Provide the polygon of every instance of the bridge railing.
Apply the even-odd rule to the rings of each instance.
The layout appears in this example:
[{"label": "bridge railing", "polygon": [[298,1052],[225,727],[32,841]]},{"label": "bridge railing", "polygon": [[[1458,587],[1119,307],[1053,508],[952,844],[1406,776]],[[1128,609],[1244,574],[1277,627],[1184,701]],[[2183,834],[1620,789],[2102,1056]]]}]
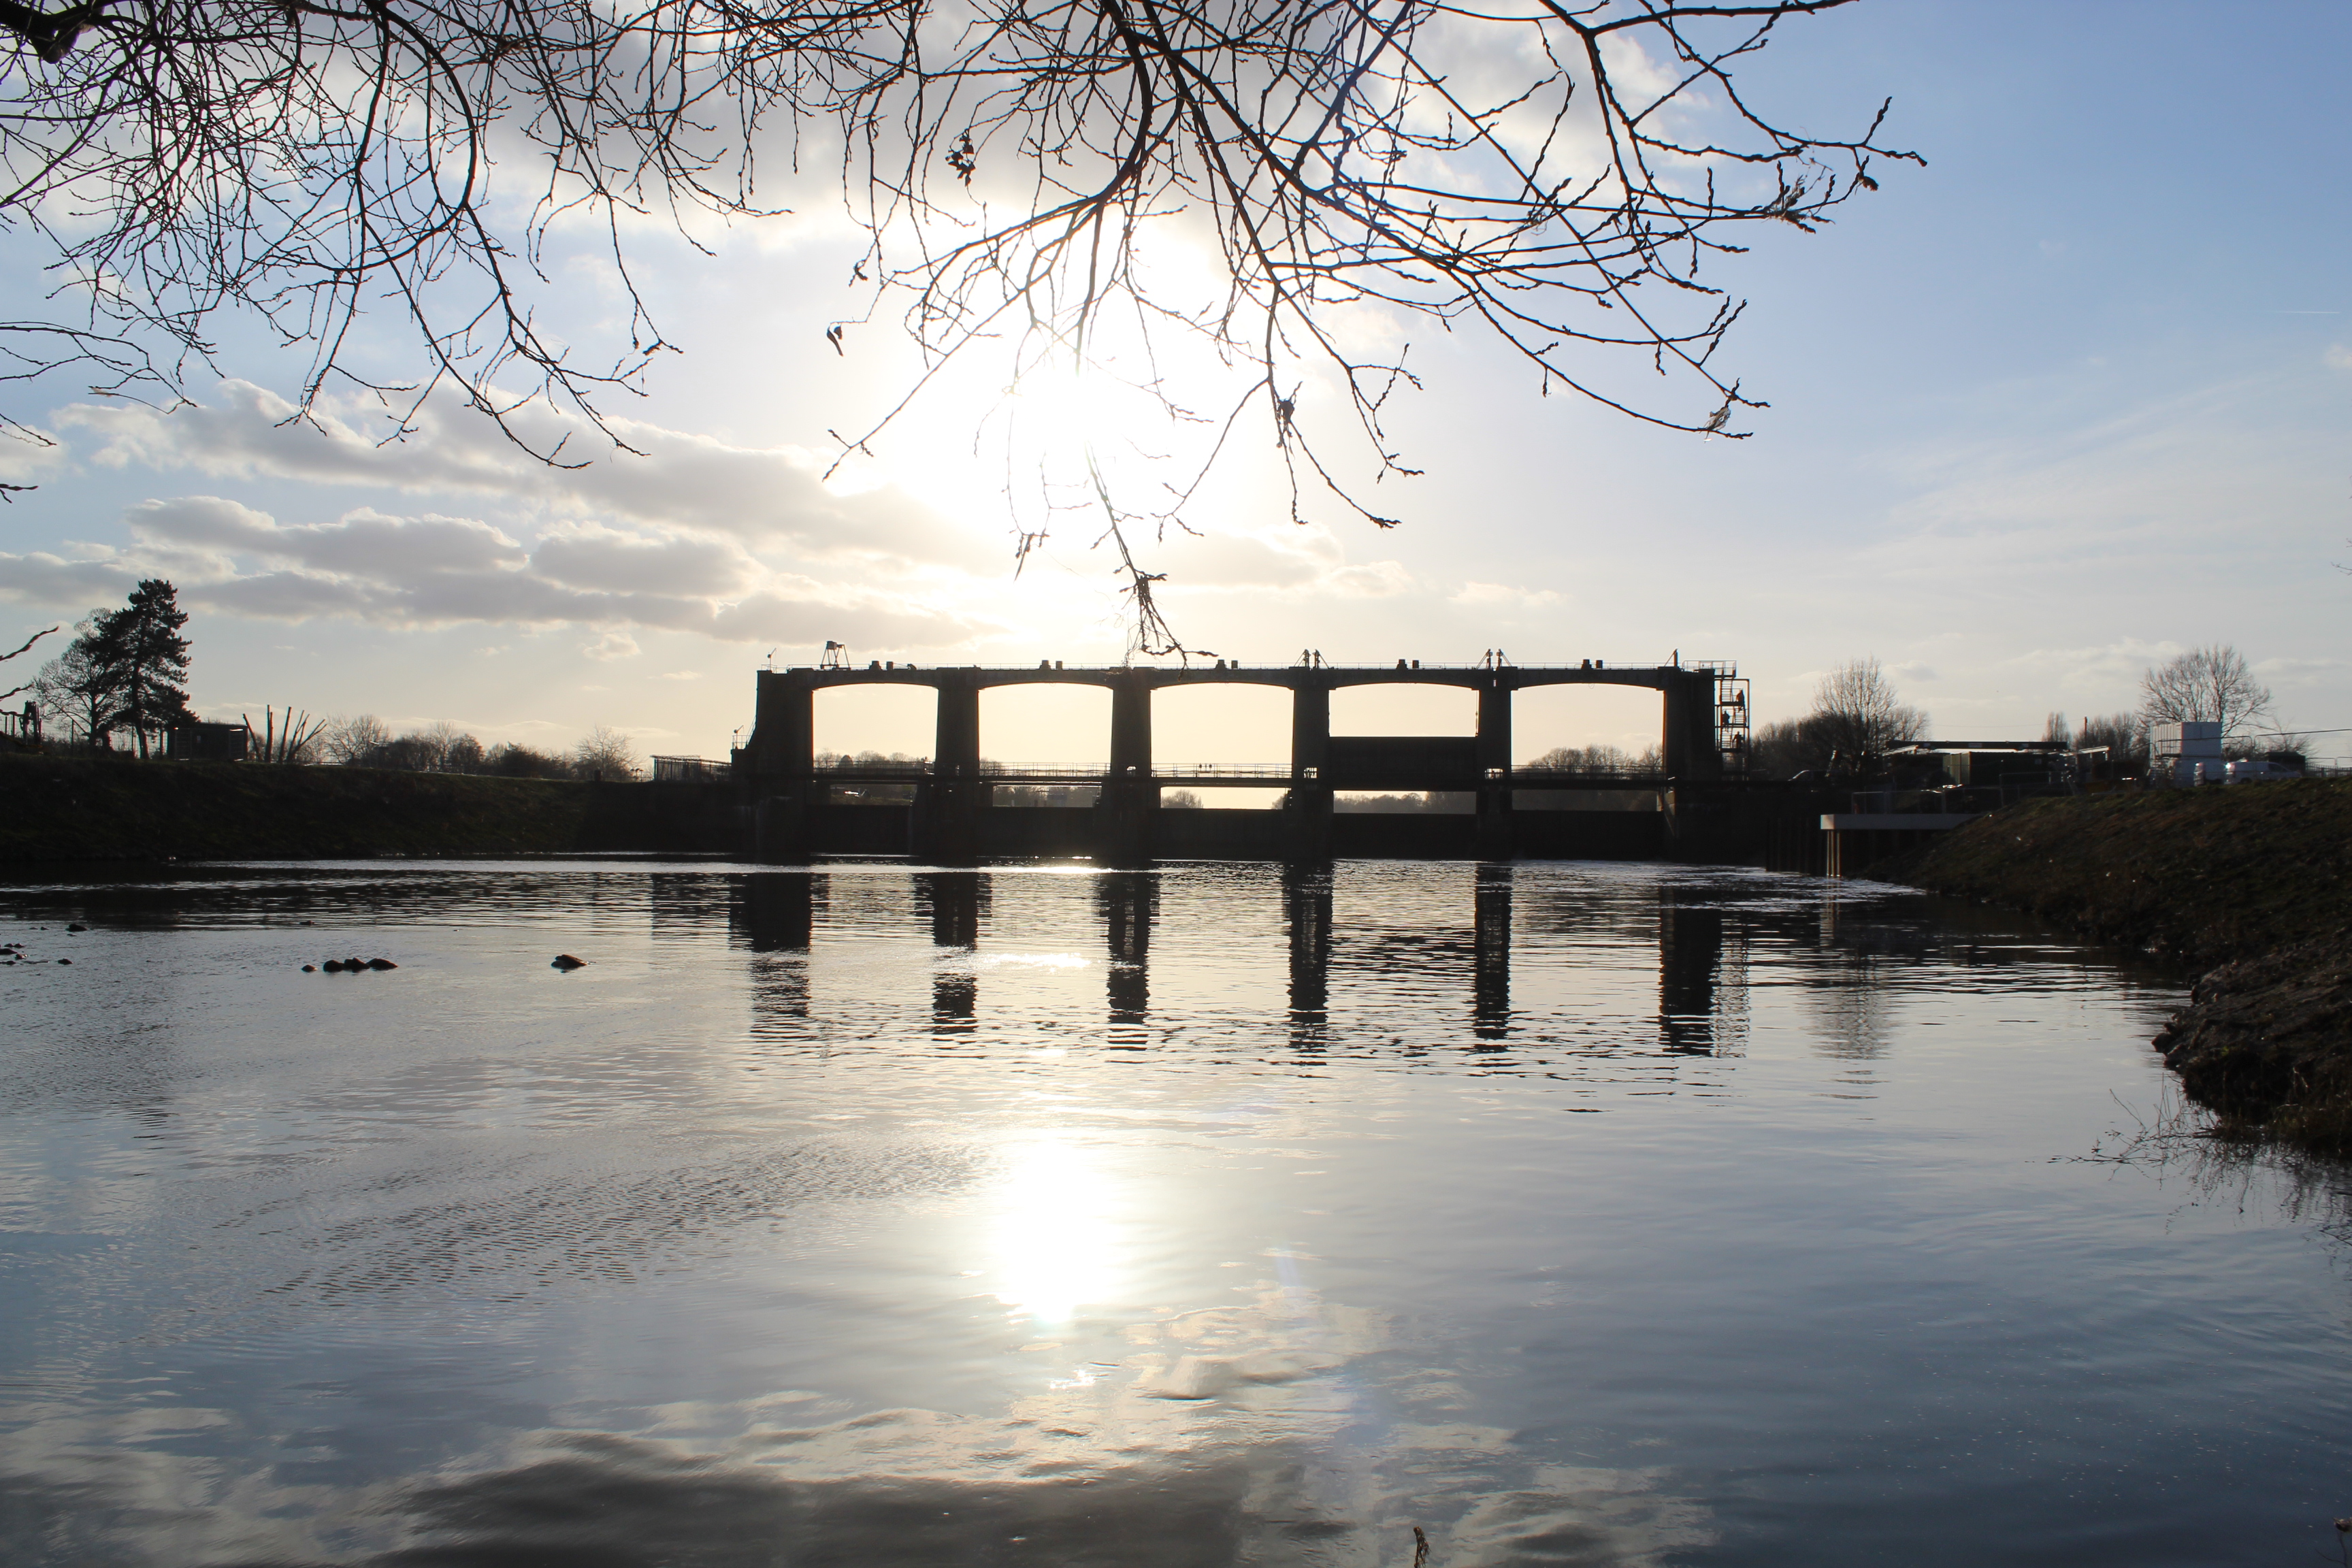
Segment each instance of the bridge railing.
[{"label": "bridge railing", "polygon": [[[1664,773],[1643,772],[1599,772],[1515,768],[1489,771],[1481,778],[1433,782],[1426,787],[1442,789],[1502,784],[1517,789],[1638,789],[1660,787],[1670,781]],[[1232,782],[1286,786],[1296,781],[1287,763],[1155,763],[1149,776],[1159,784]],[[1101,783],[1112,775],[1107,763],[1004,763],[983,759],[972,776],[996,783],[1052,782]],[[928,760],[820,763],[817,777],[843,781],[908,782],[940,776]],[[1351,787],[1327,769],[1321,771],[1323,782]]]}]

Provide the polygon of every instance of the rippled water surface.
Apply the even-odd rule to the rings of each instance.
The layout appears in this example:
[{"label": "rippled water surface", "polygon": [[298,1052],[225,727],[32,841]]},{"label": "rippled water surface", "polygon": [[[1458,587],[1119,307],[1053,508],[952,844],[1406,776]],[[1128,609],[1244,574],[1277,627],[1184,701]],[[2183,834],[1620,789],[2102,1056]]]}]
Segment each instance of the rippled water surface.
[{"label": "rippled water surface", "polygon": [[[1349,863],[1319,878],[1219,864],[1119,874],[1039,867],[932,873],[877,863],[799,872],[596,864],[191,868],[144,879],[0,886],[0,1556],[14,1564],[1397,1564],[1425,1531],[1432,1564],[2309,1563],[2337,1550],[2331,1517],[2352,1512],[2347,1306],[2329,1179],[2191,1157],[2160,1136],[2169,1085],[2146,1040],[2179,991],[2042,934],[1890,889],[1665,866]],[[389,957],[393,972],[303,974],[301,963]]]}]

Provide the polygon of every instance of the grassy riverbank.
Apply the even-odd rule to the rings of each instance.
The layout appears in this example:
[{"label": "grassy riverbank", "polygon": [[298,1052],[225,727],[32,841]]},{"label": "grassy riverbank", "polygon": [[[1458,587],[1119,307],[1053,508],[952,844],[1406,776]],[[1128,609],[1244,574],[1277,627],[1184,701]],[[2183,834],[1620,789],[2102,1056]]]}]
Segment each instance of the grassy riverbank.
[{"label": "grassy riverbank", "polygon": [[681,852],[729,847],[732,816],[721,785],[599,784],[421,773],[362,769],[19,756],[0,756],[0,862],[225,858],[310,858],[383,856],[488,856],[633,850]]},{"label": "grassy riverbank", "polygon": [[2239,1122],[2315,1146],[2352,1149],[2352,780],[2316,780],[2244,786],[2140,792],[2028,802],[1967,825],[1930,848],[1875,872],[1935,891],[2016,908],[2110,943],[2136,947],[2204,972],[2188,1005],[2156,1041],[2193,1095]]}]

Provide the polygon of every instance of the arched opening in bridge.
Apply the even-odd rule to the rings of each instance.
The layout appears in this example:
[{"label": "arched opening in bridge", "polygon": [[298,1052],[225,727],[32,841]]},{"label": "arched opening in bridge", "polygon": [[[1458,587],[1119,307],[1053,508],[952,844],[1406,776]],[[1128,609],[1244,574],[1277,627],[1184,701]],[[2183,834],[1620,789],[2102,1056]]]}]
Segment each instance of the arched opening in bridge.
[{"label": "arched opening in bridge", "polygon": [[[1582,773],[1660,772],[1664,706],[1663,694],[1650,689],[1594,684],[1570,684],[1522,689],[1513,694],[1513,766],[1517,769],[1540,768]],[[1518,789],[1512,794],[1514,809],[1621,812],[1657,811],[1659,803],[1655,788],[1622,790],[1583,789]]]},{"label": "arched opening in bridge", "polygon": [[1291,753],[1294,698],[1288,688],[1234,683],[1215,683],[1159,689],[1152,697],[1154,772],[1171,776],[1194,773],[1203,782],[1175,784],[1161,791],[1162,806],[1199,805],[1205,808],[1261,810],[1279,805],[1285,793],[1282,789],[1217,785],[1207,782],[1223,770],[1287,772]]},{"label": "arched opening in bridge", "polygon": [[[1335,736],[1391,736],[1465,737],[1477,733],[1478,694],[1468,687],[1384,681],[1334,689],[1330,697],[1331,733]],[[1334,795],[1334,809],[1342,812],[1470,814],[1475,810],[1475,795],[1467,791],[1399,793],[1342,790]]]},{"label": "arched opening in bridge", "polygon": [[979,694],[981,753],[984,765],[1003,769],[1009,777],[993,787],[991,803],[999,807],[1092,806],[1099,792],[1096,787],[1045,776],[1022,779],[1024,770],[1102,773],[1109,763],[1112,698],[1107,688],[1084,684],[1020,683],[982,689]]},{"label": "arched opening in bridge", "polygon": [[1108,689],[1090,684],[1023,683],[983,688],[979,695],[981,716],[980,749],[983,760],[1009,766],[1046,766],[1100,771],[1108,766],[1110,747],[1111,698]]},{"label": "arched opening in bridge", "polygon": [[927,761],[934,749],[937,721],[937,694],[926,686],[886,684],[820,689],[813,694],[813,727],[814,748],[821,768],[830,757],[873,755]]},{"label": "arched opening in bridge", "polygon": [[1649,689],[1591,684],[1573,684],[1521,689],[1513,695],[1513,765],[1525,768],[1544,759],[1583,764],[1623,761],[1629,770],[1639,771],[1643,757],[1660,749],[1664,710],[1662,694]]}]

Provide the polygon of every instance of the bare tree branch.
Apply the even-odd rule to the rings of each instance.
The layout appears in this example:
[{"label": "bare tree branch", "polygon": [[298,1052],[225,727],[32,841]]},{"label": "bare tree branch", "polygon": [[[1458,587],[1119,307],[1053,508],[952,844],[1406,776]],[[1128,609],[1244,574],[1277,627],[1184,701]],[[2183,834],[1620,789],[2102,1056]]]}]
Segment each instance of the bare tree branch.
[{"label": "bare tree branch", "polygon": [[[1685,5],[1666,0],[981,0],[955,8],[910,0],[85,0],[51,10],[0,0],[0,32],[21,45],[0,61],[0,224],[26,226],[51,247],[59,321],[0,324],[18,380],[79,360],[101,367],[100,391],[173,390],[213,353],[208,323],[227,307],[253,313],[310,356],[299,418],[338,384],[373,389],[403,431],[425,397],[450,391],[529,444],[514,416],[541,398],[625,444],[605,409],[671,347],[639,294],[625,235],[636,217],[763,216],[759,158],[826,146],[867,247],[853,275],[864,300],[825,332],[845,354],[848,329],[895,307],[929,364],[910,397],[950,360],[1008,353],[1014,386],[1043,372],[1107,378],[1156,408],[1177,437],[1139,490],[1091,447],[1041,481],[1045,518],[1015,521],[1024,555],[1067,510],[1094,511],[1118,545],[1145,649],[1171,647],[1127,536],[1177,526],[1252,410],[1286,469],[1295,520],[1322,497],[1381,527],[1397,518],[1367,487],[1412,477],[1383,427],[1413,327],[1479,331],[1519,359],[1538,393],[1559,389],[1665,429],[1740,439],[1739,413],[1765,405],[1717,362],[1742,307],[1711,276],[1755,229],[1815,230],[1903,153],[1878,143],[1885,106],[1852,137],[1798,132],[1748,103],[1731,74],[1790,21],[1853,0]],[[625,343],[595,355],[566,334],[549,247],[586,219],[626,300]],[[414,376],[383,381],[354,349],[362,318],[388,309],[414,345]],[[1168,354],[1215,366],[1217,416],[1172,388]],[[1210,258],[1208,292],[1170,281],[1169,256]],[[859,451],[904,411],[903,401],[842,441]]]}]

